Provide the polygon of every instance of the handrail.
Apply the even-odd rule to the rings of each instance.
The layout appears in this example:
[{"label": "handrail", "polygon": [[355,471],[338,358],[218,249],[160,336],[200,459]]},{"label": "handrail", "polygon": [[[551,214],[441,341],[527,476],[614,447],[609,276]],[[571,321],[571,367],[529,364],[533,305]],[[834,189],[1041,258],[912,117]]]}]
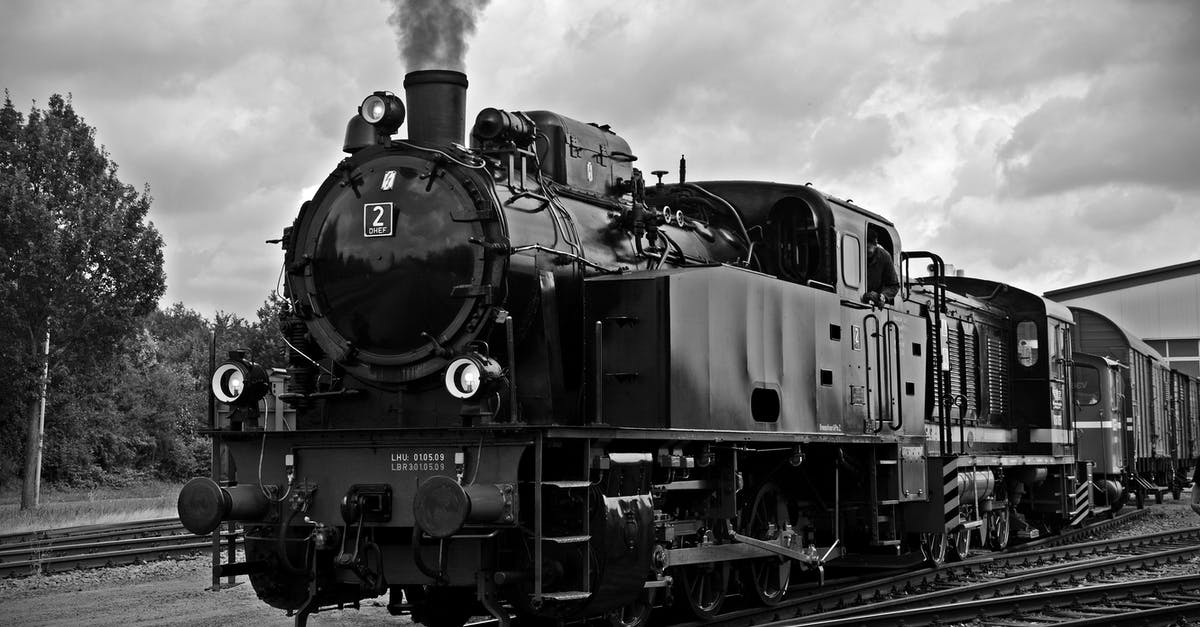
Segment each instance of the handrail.
[{"label": "handrail", "polygon": [[937,414],[936,418],[939,428],[939,449],[943,457],[951,454],[950,442],[951,432],[944,405],[945,399],[945,388],[941,372],[941,314],[946,309],[945,279],[945,264],[939,255],[928,251],[910,251],[900,253],[903,261],[902,271],[904,276],[905,298],[911,295],[911,273],[909,263],[914,259],[929,259],[933,266],[933,306],[929,308],[933,334],[928,343],[930,349],[930,358],[935,366],[930,370],[935,373],[934,387],[938,400],[934,405],[934,410]]},{"label": "handrail", "polygon": [[[888,338],[892,339],[895,351],[891,353],[895,358],[895,381],[896,385],[895,392],[895,421],[888,424],[894,432],[903,428],[903,398],[902,394],[903,384],[902,370],[900,357],[901,353],[900,330],[898,323],[892,319],[884,324],[885,348],[890,348],[887,343]],[[886,362],[890,369],[891,365],[890,357]]]},{"label": "handrail", "polygon": [[595,414],[592,422],[598,424],[603,424],[603,386],[604,382],[603,369],[603,321],[597,320],[594,324],[594,350],[595,370],[594,374]]},{"label": "handrail", "polygon": [[[867,370],[865,378],[866,392],[867,424],[872,426],[869,431],[876,434],[882,431],[882,416],[877,419],[872,419],[872,400],[871,373],[873,369],[878,372],[880,368],[872,368],[871,355],[871,342],[873,338],[877,345],[875,352],[879,353],[879,318],[872,312],[863,318],[863,331],[867,336],[864,346],[864,356]],[[875,329],[874,333],[868,332],[868,322],[873,322]],[[877,427],[873,424],[877,422]],[[882,414],[882,405],[880,413]]]},{"label": "handrail", "polygon": [[955,394],[952,399],[953,405],[959,408],[959,454],[966,454],[965,447],[966,440],[965,435],[965,417],[968,410],[966,397],[961,394]]}]

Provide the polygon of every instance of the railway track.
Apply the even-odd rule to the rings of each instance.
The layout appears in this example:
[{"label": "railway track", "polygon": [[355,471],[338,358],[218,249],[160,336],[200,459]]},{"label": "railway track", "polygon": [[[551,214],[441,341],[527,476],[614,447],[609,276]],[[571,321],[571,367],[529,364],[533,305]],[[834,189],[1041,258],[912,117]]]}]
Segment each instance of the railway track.
[{"label": "railway track", "polygon": [[[945,564],[938,568],[919,568],[881,577],[856,577],[830,581],[822,588],[805,588],[793,586],[788,600],[771,609],[751,608],[724,613],[714,624],[731,627],[751,627],[785,620],[796,621],[825,617],[857,614],[895,599],[913,598],[923,590],[949,590],[970,582],[980,582],[999,569],[1034,571],[1045,570],[1052,564],[1059,564],[1068,559],[1080,559],[1138,545],[1137,537],[1069,544],[1107,531],[1142,517],[1146,510],[1135,510],[1108,520],[1097,521],[1082,528],[1059,535],[1015,546],[1004,552],[985,553],[962,562]],[[1155,534],[1142,542],[1170,542],[1169,534]],[[1200,544],[1200,528],[1186,531],[1192,542]],[[706,623],[683,623],[691,627],[697,627]]]},{"label": "railway track", "polygon": [[[889,608],[898,607],[910,597],[916,604],[937,603],[935,596],[916,596],[922,588],[934,590],[933,594],[943,594],[962,585],[983,580],[989,571],[994,573],[1000,569],[1022,570],[1032,583],[1039,572],[1050,578],[1069,572],[1065,560],[1087,561],[1090,556],[1103,556],[1092,563],[1109,562],[1116,551],[1144,551],[1146,546],[1176,543],[1181,546],[1196,546],[1195,550],[1185,549],[1184,554],[1200,554],[1200,528],[1135,537],[1080,542],[1145,516],[1147,510],[1133,510],[1109,519],[1095,522],[1079,529],[1015,546],[1005,552],[983,553],[974,559],[933,568],[910,570],[883,577],[846,577],[827,579],[824,588],[808,584],[792,585],[789,599],[772,608],[753,607],[733,608],[711,621],[681,621],[666,619],[672,627],[757,627],[769,625],[788,626],[844,617],[844,622],[830,624],[860,624],[862,615],[869,615],[877,608],[888,613],[876,625],[898,625],[900,620]],[[487,618],[471,624],[477,627],[495,627],[499,622]],[[910,618],[904,621],[910,625],[923,624]],[[1013,600],[1009,597],[1006,611],[1011,612]],[[887,604],[890,598],[897,598],[894,605]],[[1029,595],[1022,595],[1022,607]],[[523,624],[514,620],[514,627]],[[957,606],[961,602],[947,601]],[[1050,571],[1060,569],[1057,575]],[[1034,586],[1047,584],[1029,583]]]},{"label": "railway track", "polygon": [[[1130,570],[1146,563],[1160,563],[1200,554],[1200,528],[1129,538],[1090,541],[1059,548],[1062,543],[1085,538],[1138,515],[1134,514],[1096,524],[1067,536],[1027,544],[1009,552],[988,554],[966,562],[879,579],[846,579],[826,581],[829,589],[805,595],[803,587],[793,588],[793,599],[775,608],[734,610],[707,625],[757,626],[810,624],[821,625],[927,624],[959,620],[994,621],[1006,625],[1061,624],[1077,625],[1108,624],[1117,619],[1169,622],[1176,616],[1200,616],[1200,578],[1190,577],[1114,583],[1046,592],[1041,587],[1103,576],[1119,569]],[[198,554],[212,549],[211,536],[190,535],[174,517],[133,523],[92,526],[0,536],[0,577],[16,577],[75,569],[129,564]],[[1021,594],[1018,605],[1012,596],[989,598],[983,596]],[[896,599],[883,599],[890,594],[905,595]]]},{"label": "railway track", "polygon": [[1022,594],[1019,598],[1009,597],[970,600],[918,608],[898,609],[837,619],[819,618],[808,622],[763,623],[764,627],[774,625],[797,625],[831,627],[839,625],[919,625],[942,624],[965,621],[977,626],[998,625],[1013,627],[1044,625],[1099,625],[1132,624],[1146,625],[1169,624],[1200,616],[1200,579],[1191,574],[1173,577],[1134,580]]},{"label": "railway track", "polygon": [[[1042,594],[1047,587],[1069,586],[1076,587],[1108,577],[1131,578],[1129,573],[1179,562],[1200,556],[1200,527],[1184,530],[1086,543],[1076,546],[995,556],[938,570],[935,574],[922,580],[922,587],[909,587],[902,596],[876,602],[860,599],[860,604],[801,618],[793,616],[790,622],[757,622],[758,625],[884,625],[895,624],[900,615],[908,625],[930,624],[948,620],[947,615],[960,616],[964,605],[970,605],[970,618],[1010,614],[1018,602],[1020,608],[1039,607],[1031,604],[1031,595]],[[1118,615],[1119,608],[1110,608],[1105,615],[1111,620]],[[1082,608],[1075,600],[1064,604]],[[1114,586],[1132,585],[1128,580]]]},{"label": "railway track", "polygon": [[1056,534],[1011,546],[1005,552],[1012,552],[1068,545],[1121,526],[1146,516],[1152,510],[1148,509],[1133,509],[1111,516],[1106,519],[1093,522],[1077,529],[1066,530]]},{"label": "railway track", "polygon": [[1043,625],[1107,625],[1128,624],[1149,625],[1190,624],[1188,620],[1200,616],[1200,579],[1193,575],[1131,580],[1022,594],[1018,597],[1011,596],[953,602],[923,607],[891,610],[833,619],[818,617],[806,622],[762,622],[763,627],[801,626],[812,627],[917,625],[937,625],[965,621],[978,626],[1031,627]]},{"label": "railway track", "polygon": [[[157,560],[184,557],[212,550],[212,536],[197,536],[186,531],[176,518],[161,518],[129,523],[94,525],[52,530],[0,535],[0,577],[19,577],[78,569],[134,564]],[[222,534],[225,539],[240,543],[240,534]]]}]

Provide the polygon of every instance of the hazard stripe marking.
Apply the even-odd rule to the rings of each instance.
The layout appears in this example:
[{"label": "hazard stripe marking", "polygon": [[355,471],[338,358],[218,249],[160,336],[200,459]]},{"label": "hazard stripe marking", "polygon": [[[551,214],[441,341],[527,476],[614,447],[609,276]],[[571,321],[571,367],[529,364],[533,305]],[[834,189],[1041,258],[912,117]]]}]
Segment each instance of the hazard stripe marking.
[{"label": "hazard stripe marking", "polygon": [[943,463],[944,519],[947,530],[957,525],[959,518],[959,511],[960,500],[958,486],[958,467],[957,458],[951,458]]}]

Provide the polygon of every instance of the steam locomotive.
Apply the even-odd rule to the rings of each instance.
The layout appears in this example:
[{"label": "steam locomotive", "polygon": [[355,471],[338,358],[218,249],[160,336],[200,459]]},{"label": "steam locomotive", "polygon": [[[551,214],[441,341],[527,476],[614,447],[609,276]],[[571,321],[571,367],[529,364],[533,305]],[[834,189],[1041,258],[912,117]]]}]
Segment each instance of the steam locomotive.
[{"label": "steam locomotive", "polygon": [[[979,542],[995,548],[1077,524],[1095,510],[1120,508],[1129,493],[1158,487],[1166,475],[1131,485],[1134,468],[1119,452],[1100,468],[1092,461],[1115,443],[1075,436],[1074,314],[1065,307],[1007,284],[949,274],[937,254],[902,250],[895,225],[878,214],[805,185],[741,181],[687,181],[682,160],[677,182],[644,179],[629,144],[607,126],[582,123],[549,111],[480,111],[464,147],[465,75],[428,69],[405,76],[406,101],[383,91],[367,96],[345,129],[344,158],[284,232],[286,387],[276,394],[294,410],[293,419],[264,428],[257,409],[273,373],[239,352],[213,372],[213,394],[231,410],[209,431],[223,450],[219,480],[195,479],[180,492],[179,515],[191,532],[208,533],[227,520],[244,525],[246,561],[223,566],[223,574],[247,574],[260,599],[297,617],[390,592],[389,609],[430,626],[460,626],[475,614],[557,621],[609,616],[617,625],[644,625],[654,606],[673,605],[704,620],[720,613],[728,597],[771,606],[783,600],[793,579],[823,580],[827,568],[901,568],[965,557]],[[889,251],[900,285],[894,301],[867,303],[869,240]],[[1185,421],[1172,473],[1186,472],[1195,417]],[[1103,361],[1111,396],[1117,367]],[[408,139],[394,139],[407,114]]]}]

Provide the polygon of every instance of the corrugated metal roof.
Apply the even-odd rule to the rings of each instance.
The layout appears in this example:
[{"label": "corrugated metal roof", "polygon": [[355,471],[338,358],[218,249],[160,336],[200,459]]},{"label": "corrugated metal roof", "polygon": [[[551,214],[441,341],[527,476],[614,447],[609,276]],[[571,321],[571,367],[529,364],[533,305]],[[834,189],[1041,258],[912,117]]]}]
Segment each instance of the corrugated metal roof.
[{"label": "corrugated metal roof", "polygon": [[1131,349],[1160,362],[1165,362],[1162,356],[1153,348],[1105,315],[1090,309],[1071,306],[1070,310],[1074,315],[1076,324],[1074,330],[1076,344],[1075,349],[1101,356],[1110,357],[1127,364],[1126,353]]},{"label": "corrugated metal roof", "polygon": [[1176,278],[1200,274],[1200,260],[1173,265],[1120,276],[1044,292],[1044,297],[1056,300],[1064,300],[1100,294]]}]

